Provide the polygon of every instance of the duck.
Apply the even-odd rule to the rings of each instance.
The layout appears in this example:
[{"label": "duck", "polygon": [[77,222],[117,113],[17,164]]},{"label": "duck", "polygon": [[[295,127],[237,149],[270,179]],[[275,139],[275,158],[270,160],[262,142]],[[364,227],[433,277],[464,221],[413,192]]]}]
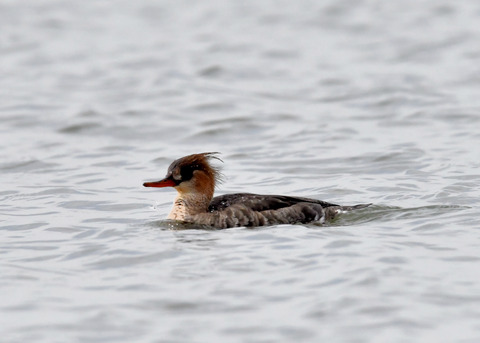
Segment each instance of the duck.
[{"label": "duck", "polygon": [[218,152],[206,152],[188,155],[175,160],[169,166],[165,177],[158,181],[145,182],[142,186],[155,188],[172,187],[178,192],[167,219],[219,229],[238,227],[272,226],[282,224],[305,224],[315,222],[323,224],[333,219],[339,214],[343,212],[365,208],[372,204],[362,204],[351,206],[343,206],[311,198],[281,195],[265,195],[249,193],[239,193],[214,196],[215,187],[223,180],[220,168],[212,163],[213,159],[221,161]]}]

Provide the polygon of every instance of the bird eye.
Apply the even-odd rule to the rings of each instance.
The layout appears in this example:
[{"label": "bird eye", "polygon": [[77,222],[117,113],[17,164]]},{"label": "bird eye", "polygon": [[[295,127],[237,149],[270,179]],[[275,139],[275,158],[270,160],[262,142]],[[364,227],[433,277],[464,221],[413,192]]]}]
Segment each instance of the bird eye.
[{"label": "bird eye", "polygon": [[188,166],[184,166],[180,169],[179,174],[181,174],[181,179],[182,181],[186,181],[190,180],[193,176],[193,172],[199,167],[196,165],[190,165]]}]

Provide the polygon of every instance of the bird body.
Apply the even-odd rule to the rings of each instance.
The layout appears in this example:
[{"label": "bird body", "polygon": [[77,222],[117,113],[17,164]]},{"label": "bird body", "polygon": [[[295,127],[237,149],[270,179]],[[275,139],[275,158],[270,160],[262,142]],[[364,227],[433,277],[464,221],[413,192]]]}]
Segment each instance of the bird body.
[{"label": "bird body", "polygon": [[202,153],[191,155],[175,160],[168,169],[166,177],[159,181],[143,183],[145,187],[174,187],[178,193],[168,219],[208,226],[221,229],[226,228],[244,226],[258,226],[318,222],[323,223],[334,218],[340,212],[363,208],[371,204],[364,204],[353,206],[342,206],[310,198],[276,195],[263,195],[247,193],[229,194],[213,197],[216,184],[220,178],[219,169],[210,163],[211,159],[219,159],[216,153]]}]

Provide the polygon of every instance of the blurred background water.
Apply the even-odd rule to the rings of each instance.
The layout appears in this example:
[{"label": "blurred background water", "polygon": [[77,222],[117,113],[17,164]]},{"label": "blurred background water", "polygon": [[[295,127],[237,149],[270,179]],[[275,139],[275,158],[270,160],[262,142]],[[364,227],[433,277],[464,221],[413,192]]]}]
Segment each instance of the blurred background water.
[{"label": "blurred background water", "polygon": [[[0,173],[3,187],[0,192],[0,335],[5,342],[480,342],[480,328],[479,149],[480,139],[480,4],[474,1],[211,1],[106,1],[4,0],[0,4]],[[170,162],[184,154],[221,150],[226,178],[218,193],[246,191],[307,196],[342,204],[373,202],[370,209],[345,215],[328,225],[287,225],[252,229],[240,228],[217,231],[185,230],[165,223],[175,191],[143,189],[142,182],[164,176]]]}]

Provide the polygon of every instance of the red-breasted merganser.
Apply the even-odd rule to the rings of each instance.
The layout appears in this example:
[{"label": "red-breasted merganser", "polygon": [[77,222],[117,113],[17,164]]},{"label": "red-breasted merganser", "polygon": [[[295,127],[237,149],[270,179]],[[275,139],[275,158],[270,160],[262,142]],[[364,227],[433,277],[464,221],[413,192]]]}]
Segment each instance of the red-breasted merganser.
[{"label": "red-breasted merganser", "polygon": [[267,225],[318,222],[323,223],[327,220],[333,219],[339,212],[363,208],[371,204],[363,204],[352,206],[342,206],[315,199],[277,195],[262,195],[246,193],[229,194],[213,197],[216,184],[220,177],[219,169],[210,163],[211,159],[219,159],[218,153],[208,152],[189,155],[173,161],[169,167],[165,178],[159,181],[143,183],[144,187],[174,187],[178,193],[168,219],[209,226],[216,228],[227,228],[245,226],[263,226]]}]

